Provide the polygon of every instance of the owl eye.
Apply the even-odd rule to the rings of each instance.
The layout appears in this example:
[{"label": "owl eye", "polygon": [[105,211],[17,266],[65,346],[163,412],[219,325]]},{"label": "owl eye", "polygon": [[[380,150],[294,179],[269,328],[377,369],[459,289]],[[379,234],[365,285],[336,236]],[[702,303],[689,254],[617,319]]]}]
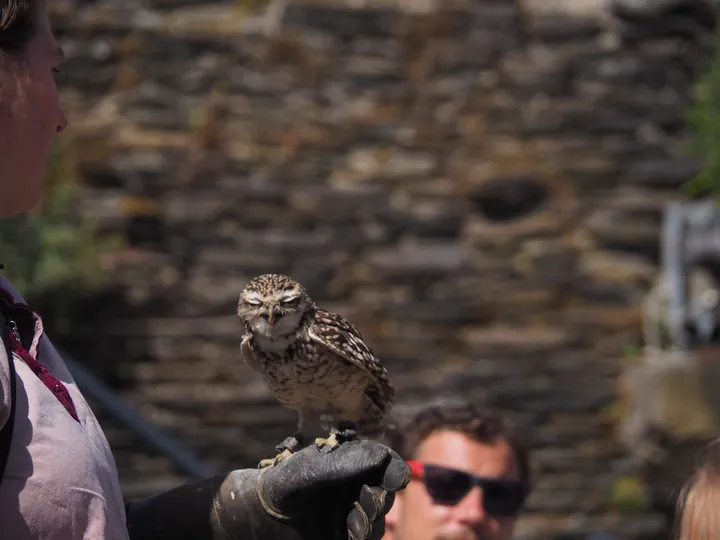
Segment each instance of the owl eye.
[{"label": "owl eye", "polygon": [[246,302],[248,305],[253,306],[260,306],[261,304],[261,302],[259,300],[255,299],[247,299]]},{"label": "owl eye", "polygon": [[300,298],[299,296],[294,296],[296,297],[289,297],[281,299],[281,303],[285,305],[291,305],[297,303]]}]

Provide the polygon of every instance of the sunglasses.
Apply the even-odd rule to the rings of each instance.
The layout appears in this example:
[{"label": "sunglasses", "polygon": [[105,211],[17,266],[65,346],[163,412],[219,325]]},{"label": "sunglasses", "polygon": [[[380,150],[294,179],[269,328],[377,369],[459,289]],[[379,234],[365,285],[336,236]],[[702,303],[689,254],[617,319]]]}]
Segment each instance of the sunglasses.
[{"label": "sunglasses", "polygon": [[461,501],[475,485],[483,491],[483,507],[488,514],[498,516],[513,517],[521,510],[525,497],[525,488],[521,482],[503,479],[479,477],[465,472],[445,467],[425,464],[418,461],[411,460],[407,461],[411,469],[413,478],[423,481],[427,491],[435,504],[452,506]]}]

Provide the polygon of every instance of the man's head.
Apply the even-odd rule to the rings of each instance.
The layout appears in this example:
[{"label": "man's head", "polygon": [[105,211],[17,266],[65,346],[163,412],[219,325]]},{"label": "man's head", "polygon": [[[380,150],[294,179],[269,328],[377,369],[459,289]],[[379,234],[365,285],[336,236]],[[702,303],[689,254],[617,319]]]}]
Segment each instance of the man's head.
[{"label": "man's head", "polygon": [[46,163],[54,135],[66,128],[67,121],[60,105],[54,75],[63,55],[50,28],[44,0],[0,0],[0,217],[21,213],[31,209],[42,197]]},{"label": "man's head", "polygon": [[510,540],[518,514],[530,489],[530,473],[527,452],[503,418],[492,409],[468,403],[428,405],[405,420],[392,434],[390,444],[410,463],[414,473],[413,479],[405,490],[399,493],[388,517],[386,540]]}]

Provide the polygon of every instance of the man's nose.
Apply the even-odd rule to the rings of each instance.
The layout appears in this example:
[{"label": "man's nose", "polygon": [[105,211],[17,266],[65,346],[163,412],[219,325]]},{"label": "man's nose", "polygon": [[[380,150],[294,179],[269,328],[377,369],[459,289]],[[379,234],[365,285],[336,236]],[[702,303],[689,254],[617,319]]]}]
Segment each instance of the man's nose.
[{"label": "man's nose", "polygon": [[480,488],[474,486],[462,500],[457,503],[453,510],[453,515],[457,521],[470,526],[474,526],[484,521],[487,517],[483,505],[483,494]]}]

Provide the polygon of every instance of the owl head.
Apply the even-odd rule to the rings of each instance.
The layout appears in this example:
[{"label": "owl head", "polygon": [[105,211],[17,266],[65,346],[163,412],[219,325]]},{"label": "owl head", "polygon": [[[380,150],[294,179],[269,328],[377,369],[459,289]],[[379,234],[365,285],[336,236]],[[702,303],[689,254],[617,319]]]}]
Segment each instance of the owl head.
[{"label": "owl head", "polygon": [[286,337],[298,331],[303,326],[305,316],[314,311],[315,305],[304,287],[299,283],[284,275],[276,274],[263,274],[252,279],[241,292],[238,301],[237,314],[248,330],[257,335],[271,339]]}]

